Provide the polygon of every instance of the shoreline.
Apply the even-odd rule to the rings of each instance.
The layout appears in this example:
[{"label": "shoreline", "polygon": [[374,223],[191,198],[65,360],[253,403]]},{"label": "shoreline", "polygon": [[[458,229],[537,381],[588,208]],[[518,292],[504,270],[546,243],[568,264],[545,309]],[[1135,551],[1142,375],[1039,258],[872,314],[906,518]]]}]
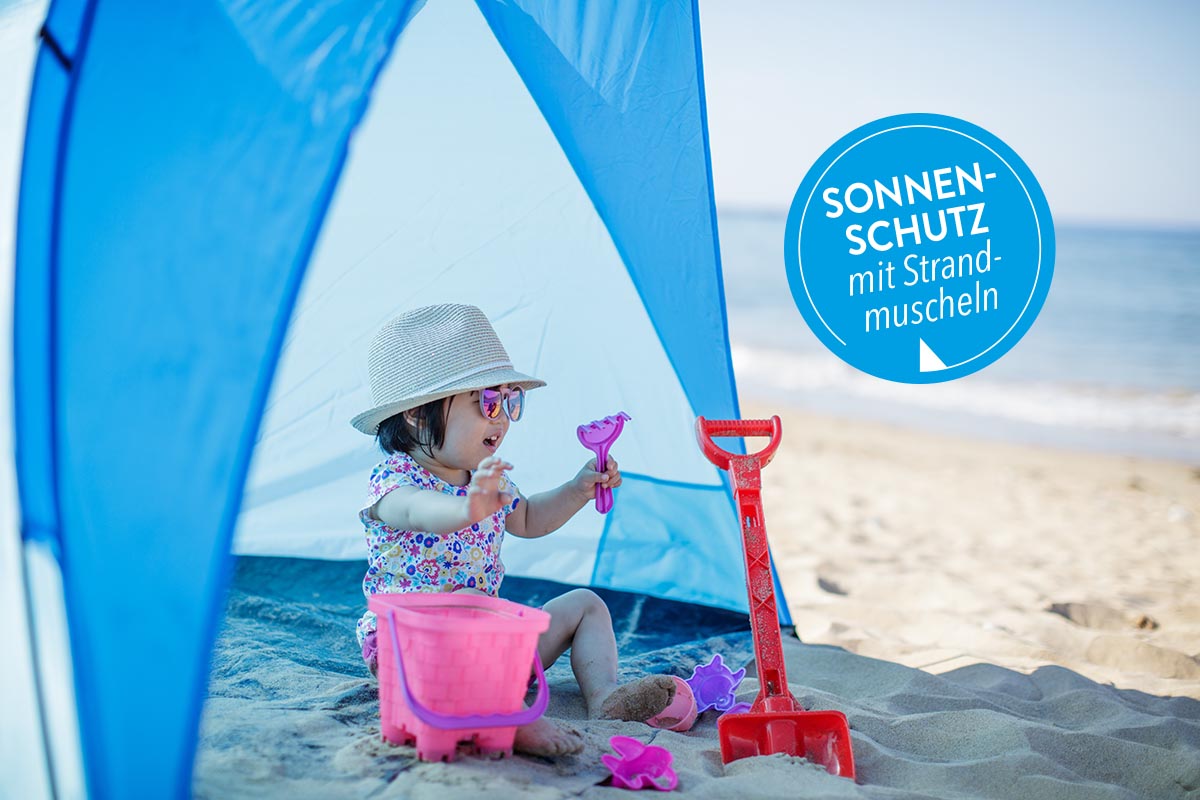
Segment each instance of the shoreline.
[{"label": "shoreline", "polygon": [[920,433],[1101,454],[1164,460],[1200,467],[1200,391],[1180,388],[1135,388],[1029,379],[967,377],[949,384],[909,385],[880,381],[853,369],[829,353],[779,350],[775,347],[734,340],[732,357],[740,393],[748,407],[783,407],[816,415],[879,423]]},{"label": "shoreline", "polygon": [[[792,409],[781,412],[785,437],[774,461],[763,472],[763,493],[768,532],[779,576],[801,640],[832,645],[938,674],[977,663],[989,663],[1026,673],[1053,664],[1117,688],[1200,699],[1200,600],[1194,599],[1194,576],[1200,573],[1200,469],[1182,462],[1106,454],[910,430],[899,426]],[[771,415],[760,396],[743,402],[744,419]]]}]

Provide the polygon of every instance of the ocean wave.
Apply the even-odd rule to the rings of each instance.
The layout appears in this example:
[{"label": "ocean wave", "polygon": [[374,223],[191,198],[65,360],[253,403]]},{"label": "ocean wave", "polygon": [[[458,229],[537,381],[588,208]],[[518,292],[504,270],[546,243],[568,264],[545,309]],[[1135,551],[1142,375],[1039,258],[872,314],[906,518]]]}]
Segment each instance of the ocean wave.
[{"label": "ocean wave", "polygon": [[917,410],[963,413],[981,417],[1053,427],[1066,426],[1085,430],[1148,434],[1200,441],[1200,393],[1184,390],[1160,392],[1066,383],[1027,382],[1023,383],[998,381],[975,375],[946,383],[914,385],[884,381],[854,369],[830,354],[792,352],[734,344],[732,351],[734,369],[740,386],[749,391],[828,392],[887,407],[901,405]]}]

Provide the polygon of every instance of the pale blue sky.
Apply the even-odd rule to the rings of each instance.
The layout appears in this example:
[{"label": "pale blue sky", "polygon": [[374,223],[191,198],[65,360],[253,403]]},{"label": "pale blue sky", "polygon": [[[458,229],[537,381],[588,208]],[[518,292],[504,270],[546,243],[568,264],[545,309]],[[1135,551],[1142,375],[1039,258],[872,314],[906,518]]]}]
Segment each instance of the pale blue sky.
[{"label": "pale blue sky", "polygon": [[699,0],[716,192],[719,205],[786,208],[806,170],[840,136],[873,119],[897,113],[926,112],[959,116],[998,135],[1026,161],[1042,185],[1057,221],[1200,227],[1200,3],[1064,2],[816,2]]},{"label": "pale blue sky", "polygon": [[[960,117],[990,130],[1018,152],[1039,178],[1057,221],[1200,227],[1200,73],[1200,3],[1059,2],[852,2],[780,0],[700,0],[716,196],[721,207],[786,208],[806,170],[829,145],[857,126],[886,115],[910,112],[942,113]],[[12,179],[13,145],[19,146],[27,67],[41,2],[0,0],[0,97],[7,112],[0,116],[0,178]]]}]

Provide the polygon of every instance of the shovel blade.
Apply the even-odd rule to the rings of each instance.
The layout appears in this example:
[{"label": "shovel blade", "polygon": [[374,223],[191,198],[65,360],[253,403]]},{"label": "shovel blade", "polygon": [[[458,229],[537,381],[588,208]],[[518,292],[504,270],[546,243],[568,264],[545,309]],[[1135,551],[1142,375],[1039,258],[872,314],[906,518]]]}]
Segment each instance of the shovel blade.
[{"label": "shovel blade", "polygon": [[855,771],[848,724],[845,715],[838,711],[792,711],[788,712],[752,712],[724,715],[718,719],[718,729],[723,763],[728,763],[741,758],[780,753],[802,757],[822,765],[831,774],[854,779]]}]

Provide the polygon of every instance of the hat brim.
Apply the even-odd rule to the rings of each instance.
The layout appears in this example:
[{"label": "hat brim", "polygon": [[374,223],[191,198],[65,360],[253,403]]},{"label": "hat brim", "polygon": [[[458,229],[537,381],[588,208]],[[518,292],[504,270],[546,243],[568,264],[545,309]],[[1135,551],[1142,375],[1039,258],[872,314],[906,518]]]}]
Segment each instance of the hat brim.
[{"label": "hat brim", "polygon": [[428,403],[461,393],[506,384],[519,387],[526,391],[545,386],[546,382],[513,370],[503,368],[472,376],[431,393],[416,395],[372,408],[352,418],[351,425],[364,434],[375,436],[381,423],[392,416]]}]

